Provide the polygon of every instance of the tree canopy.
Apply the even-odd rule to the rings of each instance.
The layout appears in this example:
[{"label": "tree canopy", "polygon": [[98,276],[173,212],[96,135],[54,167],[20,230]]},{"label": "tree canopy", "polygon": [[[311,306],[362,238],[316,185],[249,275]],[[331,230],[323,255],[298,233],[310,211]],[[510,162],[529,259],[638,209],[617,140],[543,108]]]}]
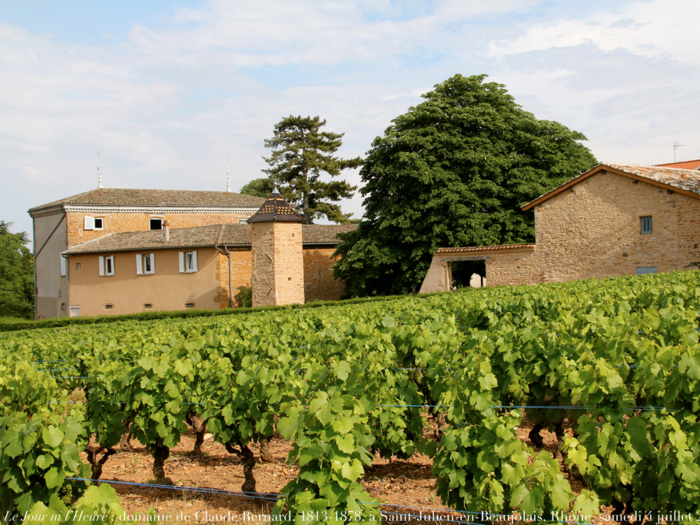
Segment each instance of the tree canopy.
[{"label": "tree canopy", "polygon": [[12,234],[9,229],[12,223],[5,222],[0,220],[0,316],[32,318],[34,311],[34,257],[26,246],[28,240],[25,232]]},{"label": "tree canopy", "polygon": [[274,183],[271,178],[267,177],[255,179],[246,184],[241,188],[240,193],[243,194],[265,198],[268,198],[274,189]]},{"label": "tree canopy", "polygon": [[332,155],[341,147],[343,135],[320,130],[327,122],[317,117],[288,116],[275,125],[273,138],[264,141],[266,147],[272,150],[270,157],[263,157],[270,167],[263,171],[268,174],[273,183],[278,185],[280,190],[287,201],[296,205],[304,217],[307,224],[312,223],[313,219],[325,216],[330,220],[340,223],[350,223],[350,214],[343,214],[339,205],[334,203],[344,198],[351,198],[356,187],[342,180],[321,181],[321,175],[326,174],[332,177],[338,176],[342,170],[358,167],[361,163],[361,158],[342,159]]},{"label": "tree canopy", "polygon": [[346,296],[407,293],[418,291],[436,248],[534,242],[534,212],[522,212],[521,206],[595,165],[597,161],[590,151],[579,142],[587,137],[556,122],[537,119],[518,105],[501,84],[485,82],[486,75],[470,76],[455,75],[422,97],[426,100],[395,119],[382,136],[375,139],[362,167],[361,178],[365,185],[360,191],[364,197],[365,218],[356,231],[345,234],[336,252],[342,259],[333,268],[335,276],[346,283]]}]

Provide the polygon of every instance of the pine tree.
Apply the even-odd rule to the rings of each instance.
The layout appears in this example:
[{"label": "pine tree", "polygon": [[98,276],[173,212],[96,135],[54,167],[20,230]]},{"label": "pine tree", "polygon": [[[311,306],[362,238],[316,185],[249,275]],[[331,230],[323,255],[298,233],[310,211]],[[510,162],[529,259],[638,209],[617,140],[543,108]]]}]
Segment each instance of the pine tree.
[{"label": "pine tree", "polygon": [[324,215],[330,220],[344,224],[349,223],[351,214],[343,214],[338,204],[332,204],[344,198],[350,198],[357,188],[344,181],[335,181],[325,182],[320,179],[323,173],[335,178],[343,170],[360,166],[361,158],[342,159],[332,155],[341,147],[343,135],[320,130],[327,122],[317,117],[288,116],[275,125],[273,138],[264,141],[266,147],[272,150],[270,157],[262,157],[271,167],[264,171],[280,189],[287,201],[296,205],[304,217],[307,224]]}]

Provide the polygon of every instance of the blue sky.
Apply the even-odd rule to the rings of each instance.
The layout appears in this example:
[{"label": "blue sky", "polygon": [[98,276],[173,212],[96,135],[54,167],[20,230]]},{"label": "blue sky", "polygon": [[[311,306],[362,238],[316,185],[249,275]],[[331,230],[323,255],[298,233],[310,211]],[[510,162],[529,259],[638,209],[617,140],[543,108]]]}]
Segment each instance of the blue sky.
[{"label": "blue sky", "polygon": [[[673,142],[679,143],[678,160],[700,158],[700,34],[695,29],[700,19],[700,2],[673,0],[563,2],[530,0],[357,1],[269,0],[264,2],[169,0],[102,2],[77,0],[0,0],[0,214],[0,219],[15,222],[14,230],[32,231],[27,208],[95,188],[98,150],[106,187],[225,190],[227,155],[234,189],[263,174],[264,139],[271,137],[274,124],[287,114],[318,115],[328,120],[327,130],[345,133],[342,156],[363,155],[395,117],[421,101],[420,95],[455,74],[488,74],[491,80],[504,84],[518,103],[541,119],[556,120],[587,135],[592,152],[603,162],[651,164],[673,161]],[[361,198],[357,195],[343,206],[361,217]],[[348,179],[359,185],[358,173],[348,173]]]}]

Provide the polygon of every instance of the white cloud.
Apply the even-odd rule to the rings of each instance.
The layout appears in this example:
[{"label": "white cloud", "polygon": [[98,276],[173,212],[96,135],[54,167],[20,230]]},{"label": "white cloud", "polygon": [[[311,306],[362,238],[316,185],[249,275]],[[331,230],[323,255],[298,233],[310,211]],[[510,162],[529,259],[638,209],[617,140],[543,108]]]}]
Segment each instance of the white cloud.
[{"label": "white cloud", "polygon": [[[696,132],[700,41],[688,20],[698,19],[700,4],[662,1],[640,2],[628,0],[616,8],[590,6],[585,17],[539,0],[495,0],[490,2],[436,1],[291,2],[276,0],[264,3],[211,0],[198,9],[183,8],[159,26],[139,20],[124,41],[85,45],[0,23],[0,175],[4,184],[0,206],[20,229],[31,231],[26,209],[96,186],[96,153],[100,150],[106,186],[203,189],[224,189],[227,155],[231,160],[232,185],[236,189],[262,174],[263,139],[271,137],[274,124],[288,114],[317,115],[327,119],[329,130],[345,133],[342,157],[364,155],[375,137],[434,85],[457,73],[489,73],[490,79],[505,84],[517,101],[540,118],[554,119],[589,136],[591,149],[603,160],[627,162],[667,162],[673,140],[686,144],[679,154],[700,157],[700,134]],[[361,215],[361,198],[358,194],[345,208]],[[360,184],[357,172],[347,175],[352,184]]]}]

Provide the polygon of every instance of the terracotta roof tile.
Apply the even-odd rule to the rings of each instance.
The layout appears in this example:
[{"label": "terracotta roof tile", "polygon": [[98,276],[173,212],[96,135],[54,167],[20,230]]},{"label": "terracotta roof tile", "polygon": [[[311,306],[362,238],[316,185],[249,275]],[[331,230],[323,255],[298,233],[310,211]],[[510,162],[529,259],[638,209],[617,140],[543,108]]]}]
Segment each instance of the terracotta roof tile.
[{"label": "terracotta roof tile", "polygon": [[439,254],[450,253],[456,253],[492,251],[499,251],[523,249],[534,248],[536,244],[514,244],[510,245],[500,245],[488,246],[466,247],[440,248],[435,252]]},{"label": "terracotta roof tile", "polygon": [[656,165],[656,166],[665,167],[696,170],[700,169],[700,159],[697,160],[685,161],[670,163]]},{"label": "terracotta roof tile", "polygon": [[[132,251],[223,246],[232,247],[251,247],[251,226],[247,224],[220,224],[199,227],[170,229],[170,240],[166,243],[161,230],[117,233],[104,236],[95,240],[78,245],[68,250],[68,254],[105,253],[109,252]],[[302,241],[304,245],[336,245],[340,242],[335,235],[354,230],[357,225],[302,225]]]},{"label": "terracotta roof tile", "polygon": [[109,188],[93,190],[80,194],[62,199],[30,209],[30,212],[50,207],[61,205],[106,206],[146,206],[155,207],[160,206],[177,207],[259,207],[265,202],[264,198],[230,192],[220,191],[161,190]]}]

